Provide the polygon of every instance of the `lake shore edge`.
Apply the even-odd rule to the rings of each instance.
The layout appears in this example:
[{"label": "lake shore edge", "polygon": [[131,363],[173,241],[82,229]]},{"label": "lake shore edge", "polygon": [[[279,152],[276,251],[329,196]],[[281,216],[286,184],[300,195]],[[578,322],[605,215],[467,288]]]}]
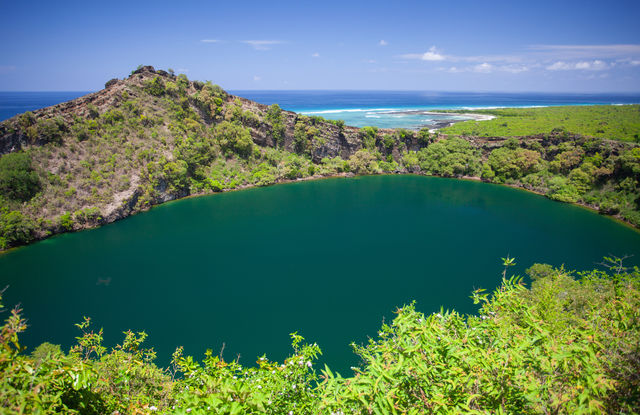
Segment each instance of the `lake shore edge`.
[{"label": "lake shore edge", "polygon": [[27,244],[13,247],[4,250],[0,250],[0,255],[61,235],[99,228],[125,219],[150,210],[165,204],[182,200],[253,189],[302,182],[344,178],[354,178],[372,176],[417,176],[439,178],[443,179],[464,180],[478,182],[500,186],[505,186],[513,189],[520,190],[535,194],[558,203],[573,205],[582,208],[586,209],[601,216],[609,218],[621,225],[640,233],[640,229],[624,219],[619,215],[609,215],[600,213],[597,207],[585,203],[575,202],[565,202],[554,200],[548,197],[544,193],[513,184],[493,183],[476,176],[447,177],[406,171],[400,171],[396,172],[391,172],[375,174],[355,174],[351,172],[345,172],[336,174],[320,175],[316,175],[294,179],[280,179],[273,183],[265,186],[261,186],[254,184],[248,184],[239,186],[233,189],[227,189],[217,192],[198,192],[183,196],[167,199],[159,203],[153,204],[132,212],[123,216],[110,217],[96,225],[85,224],[81,228],[70,231],[56,232],[46,236],[40,237]]}]

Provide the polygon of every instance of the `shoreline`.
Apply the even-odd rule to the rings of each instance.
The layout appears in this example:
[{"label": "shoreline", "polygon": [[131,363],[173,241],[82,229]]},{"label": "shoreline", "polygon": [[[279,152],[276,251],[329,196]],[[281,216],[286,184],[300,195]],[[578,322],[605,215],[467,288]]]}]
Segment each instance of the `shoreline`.
[{"label": "shoreline", "polygon": [[323,175],[317,175],[293,179],[283,179],[265,186],[259,186],[252,184],[239,186],[234,189],[227,189],[217,192],[200,192],[191,194],[173,199],[166,200],[160,203],[154,204],[122,217],[100,223],[95,226],[85,226],[77,230],[55,233],[42,238],[35,239],[28,244],[17,246],[4,250],[0,250],[0,256],[17,249],[27,247],[36,243],[54,238],[60,236],[95,229],[123,220],[141,213],[149,211],[156,207],[169,203],[192,198],[208,196],[252,189],[263,188],[285,184],[290,184],[301,182],[331,179],[364,177],[369,176],[381,176],[385,175],[392,176],[408,175],[458,180],[465,180],[500,186],[505,186],[510,188],[535,194],[557,203],[572,205],[588,210],[594,213],[607,218],[636,232],[640,233],[640,229],[628,222],[618,215],[609,215],[600,213],[598,209],[590,205],[578,202],[564,202],[551,199],[541,192],[510,184],[486,182],[477,176],[468,176],[450,177],[424,174],[405,171],[398,171],[396,172],[374,174],[355,174],[351,172],[345,172],[337,174]]}]

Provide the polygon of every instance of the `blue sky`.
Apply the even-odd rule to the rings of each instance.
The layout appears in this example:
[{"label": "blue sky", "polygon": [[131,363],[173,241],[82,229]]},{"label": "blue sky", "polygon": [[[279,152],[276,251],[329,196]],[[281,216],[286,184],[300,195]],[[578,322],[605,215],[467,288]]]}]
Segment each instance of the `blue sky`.
[{"label": "blue sky", "polygon": [[0,90],[98,90],[112,77],[124,77],[140,63],[187,74],[190,79],[210,80],[227,89],[342,89],[387,90],[578,92],[640,92],[640,1],[461,1],[272,1],[129,1],[89,2],[57,1],[37,2],[0,0]]}]

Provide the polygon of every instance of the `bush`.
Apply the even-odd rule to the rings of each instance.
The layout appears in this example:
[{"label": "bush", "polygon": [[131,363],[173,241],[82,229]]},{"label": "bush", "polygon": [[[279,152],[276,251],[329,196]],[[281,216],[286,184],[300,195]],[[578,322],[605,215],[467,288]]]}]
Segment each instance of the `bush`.
[{"label": "bush", "polygon": [[152,79],[145,81],[144,86],[144,90],[148,93],[154,96],[162,96],[165,92],[165,87],[164,83],[160,77],[157,76]]},{"label": "bush", "polygon": [[296,122],[294,129],[293,145],[293,149],[295,153],[305,155],[309,155],[311,148],[311,144],[309,139],[307,122],[303,119]]},{"label": "bush", "polygon": [[216,126],[214,133],[222,149],[228,152],[233,152],[242,157],[246,158],[251,155],[253,148],[253,139],[252,141],[250,130],[241,126],[239,124],[227,121],[224,121]]},{"label": "bush", "polygon": [[537,172],[540,166],[541,156],[538,152],[531,150],[520,148],[501,147],[492,151],[488,159],[488,164],[495,174],[495,181],[502,183],[509,179],[517,179],[531,173]]},{"label": "bush", "polygon": [[74,223],[71,212],[65,212],[65,213],[58,217],[58,225],[65,231],[69,231],[73,230],[74,226]]},{"label": "bush", "polygon": [[444,176],[460,176],[465,175],[474,176],[478,174],[480,169],[480,159],[474,148],[465,140],[455,137],[439,141],[419,150],[417,153],[420,169],[426,173]]},{"label": "bush", "polygon": [[266,116],[267,121],[271,124],[271,130],[272,136],[277,147],[282,148],[284,145],[285,127],[282,120],[282,111],[278,104],[274,104],[270,106],[269,105]]},{"label": "bush", "polygon": [[289,414],[341,414],[506,413],[520,414],[601,413],[631,414],[640,411],[640,364],[637,347],[640,336],[640,269],[626,269],[618,258],[605,258],[606,269],[573,274],[544,264],[535,264],[526,271],[532,276],[531,288],[527,288],[519,277],[507,278],[505,268],[501,286],[490,294],[477,289],[472,296],[474,303],[482,305],[474,316],[445,311],[424,315],[413,303],[399,308],[393,321],[383,324],[376,338],[363,345],[352,345],[361,362],[351,377],[344,378],[326,366],[317,373],[315,366],[321,351],[317,344],[306,344],[300,335],[291,332],[293,352],[280,364],[261,355],[254,367],[244,367],[236,361],[227,362],[207,349],[201,362],[185,354],[181,346],[174,352],[166,374],[153,363],[156,352],[143,346],[147,333],[126,331],[124,341],[110,350],[103,345],[103,332],[92,330],[89,318],[76,325],[82,332],[67,355],[54,345],[43,343],[30,356],[22,353],[19,337],[27,327],[19,309],[13,309],[0,328],[0,400],[4,413],[139,414],[162,413],[185,414]]},{"label": "bush", "polygon": [[20,211],[10,211],[4,207],[0,212],[0,249],[5,249],[9,247],[29,243],[35,238],[36,225],[31,219],[25,216]]},{"label": "bush", "polygon": [[62,141],[62,134],[61,127],[64,128],[64,123],[61,119],[57,120],[49,119],[40,119],[37,123],[37,132],[40,139],[46,143],[51,143],[60,144]]},{"label": "bush", "polygon": [[356,153],[349,158],[349,170],[357,174],[373,174],[380,173],[381,170],[377,161],[377,157],[373,153],[366,149],[362,149],[357,151]]},{"label": "bush", "polygon": [[377,127],[365,126],[359,130],[359,135],[362,142],[363,148],[370,150],[374,150],[376,147],[377,134],[378,130]]},{"label": "bush", "polygon": [[0,195],[11,200],[24,201],[30,200],[41,188],[39,177],[33,168],[31,158],[28,154],[21,152],[4,154],[0,159]]}]

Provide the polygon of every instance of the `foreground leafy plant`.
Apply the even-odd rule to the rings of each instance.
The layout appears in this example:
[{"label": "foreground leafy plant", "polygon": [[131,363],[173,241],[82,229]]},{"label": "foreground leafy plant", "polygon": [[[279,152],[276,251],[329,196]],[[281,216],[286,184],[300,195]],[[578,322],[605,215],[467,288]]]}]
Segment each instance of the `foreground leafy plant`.
[{"label": "foreground leafy plant", "polygon": [[124,342],[109,351],[102,345],[102,331],[91,331],[89,319],[77,325],[83,332],[69,354],[62,353],[58,347],[45,343],[27,357],[17,339],[26,326],[18,308],[13,310],[0,331],[0,403],[3,413],[151,414],[156,413],[187,414],[336,414],[511,413],[518,414],[563,413],[591,414],[608,413],[638,413],[640,405],[640,269],[626,269],[619,258],[605,258],[605,269],[574,274],[539,263],[527,270],[532,282],[528,289],[520,277],[506,277],[506,271],[516,260],[506,257],[502,285],[490,295],[479,289],[471,297],[481,307],[477,315],[464,315],[448,310],[424,316],[413,303],[398,309],[394,321],[381,327],[378,338],[353,348],[362,360],[351,377],[343,377],[325,366],[319,377],[313,365],[321,349],[315,344],[305,344],[297,333],[292,334],[293,354],[281,364],[260,356],[255,367],[244,367],[236,361],[227,362],[207,350],[202,364],[183,354],[182,347],[175,351],[170,368],[163,371],[153,364],[154,352],[141,346],[147,334],[126,332]]}]

